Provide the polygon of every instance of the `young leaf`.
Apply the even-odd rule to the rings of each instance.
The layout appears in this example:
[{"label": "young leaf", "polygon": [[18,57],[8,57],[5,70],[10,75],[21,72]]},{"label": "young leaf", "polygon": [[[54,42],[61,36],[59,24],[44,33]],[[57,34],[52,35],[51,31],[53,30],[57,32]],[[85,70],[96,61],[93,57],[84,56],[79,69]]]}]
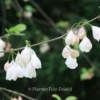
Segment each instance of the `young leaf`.
[{"label": "young leaf", "polygon": [[16,28],[14,29],[20,32],[24,31],[25,29],[26,31],[26,25],[24,24],[19,24],[17,25],[13,28]]},{"label": "young leaf", "polygon": [[70,96],[65,99],[66,100],[77,100],[77,97],[73,96]]},{"label": "young leaf", "polygon": [[9,31],[9,33],[14,34],[17,33],[15,34],[20,34],[20,32],[24,31],[26,29],[26,25],[24,24],[19,24],[15,26],[10,28],[8,31]]},{"label": "young leaf", "polygon": [[61,100],[60,96],[56,94],[53,94],[52,97],[58,99],[56,100]]}]

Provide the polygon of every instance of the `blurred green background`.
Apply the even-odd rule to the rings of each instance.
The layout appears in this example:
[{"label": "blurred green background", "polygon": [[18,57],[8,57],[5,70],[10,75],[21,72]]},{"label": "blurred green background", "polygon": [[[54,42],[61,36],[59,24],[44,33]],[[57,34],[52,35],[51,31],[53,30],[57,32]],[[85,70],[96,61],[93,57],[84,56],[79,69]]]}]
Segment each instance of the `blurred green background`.
[{"label": "blurred green background", "polygon": [[[50,48],[44,53],[41,53],[40,48],[40,46],[33,47],[33,48],[36,52],[42,63],[42,68],[37,70],[37,77],[35,78],[29,79],[25,78],[19,79],[18,77],[17,81],[8,81],[5,79],[6,75],[6,73],[3,68],[4,64],[7,60],[9,55],[7,52],[3,58],[0,58],[0,87],[5,87],[9,89],[24,93],[25,94],[31,97],[35,98],[39,100],[57,100],[51,97],[51,95],[55,93],[59,95],[62,99],[63,100],[67,97],[71,95],[78,97],[78,100],[98,100],[100,97],[100,70],[99,72],[100,66],[100,43],[93,39],[92,32],[90,26],[85,26],[87,31],[87,35],[90,39],[93,44],[93,48],[92,49],[87,55],[93,64],[91,65],[89,64],[88,59],[86,59],[81,53],[78,58],[78,62],[79,66],[76,69],[72,70],[68,68],[65,64],[65,60],[62,56],[61,54],[64,47],[64,45],[63,40],[60,40],[49,43],[48,44]],[[26,24],[27,28],[25,32],[24,30],[25,36],[10,36],[9,41],[14,49],[20,47],[25,46],[25,39],[30,40],[32,44],[51,39],[60,36],[62,33],[57,29],[59,28],[60,29],[65,33],[70,29],[72,25],[80,21],[87,21],[91,19],[100,14],[100,10],[99,8],[100,4],[100,0],[33,0],[1,0],[0,3],[0,35],[2,36],[6,34],[5,29],[5,28],[9,28],[21,23]],[[61,87],[63,88],[72,87],[72,91],[29,91],[28,88],[32,88],[33,87],[42,88],[40,87],[49,88],[47,87],[57,88]],[[39,11],[38,10],[35,5],[36,4],[41,7],[44,12],[54,21],[58,28],[56,29],[50,24],[42,14],[44,13]],[[91,23],[92,24],[99,27],[100,25],[100,20],[96,20]],[[8,100],[6,96],[4,96],[0,91],[0,99]],[[12,96],[12,93],[8,94],[10,96]],[[7,38],[3,40],[7,41]],[[24,98],[24,100],[28,100],[26,99]],[[35,1],[36,3],[33,2]]]}]

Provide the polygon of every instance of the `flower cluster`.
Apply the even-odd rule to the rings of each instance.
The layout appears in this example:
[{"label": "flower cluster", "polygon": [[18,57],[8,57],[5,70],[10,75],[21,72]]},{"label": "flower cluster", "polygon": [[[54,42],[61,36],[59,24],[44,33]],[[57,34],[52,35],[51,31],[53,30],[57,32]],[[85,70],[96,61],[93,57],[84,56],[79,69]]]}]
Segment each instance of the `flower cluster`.
[{"label": "flower cluster", "polygon": [[[4,51],[4,49],[6,46],[5,42],[1,39],[0,40],[0,51]],[[3,57],[4,55],[4,53],[0,53],[0,57]]]},{"label": "flower cluster", "polygon": [[[73,69],[74,69],[78,66],[77,59],[76,59],[79,55],[79,51],[72,49],[71,48],[71,44],[73,46],[75,44],[79,44],[79,48],[82,52],[86,52],[86,53],[90,52],[90,51],[92,48],[92,44],[88,37],[87,37],[85,28],[82,26],[81,29],[80,27],[78,31],[75,35],[74,33],[71,29],[70,31],[66,37],[65,36],[65,41],[66,45],[63,50],[62,52],[62,56],[65,58],[67,58],[65,62],[65,64],[66,64],[68,68]],[[93,26],[91,25],[93,33],[93,38],[97,40],[98,42],[100,39],[100,28],[95,26]]]},{"label": "flower cluster", "polygon": [[4,70],[6,71],[6,80],[14,80],[14,81],[18,78],[26,77],[27,78],[33,78],[34,77],[35,79],[36,75],[36,69],[42,68],[41,67],[41,62],[39,58],[37,56],[34,50],[32,49],[31,48],[31,47],[26,46],[22,52],[17,54],[16,58],[14,59],[16,60],[12,60],[10,63],[7,61],[4,66]]}]

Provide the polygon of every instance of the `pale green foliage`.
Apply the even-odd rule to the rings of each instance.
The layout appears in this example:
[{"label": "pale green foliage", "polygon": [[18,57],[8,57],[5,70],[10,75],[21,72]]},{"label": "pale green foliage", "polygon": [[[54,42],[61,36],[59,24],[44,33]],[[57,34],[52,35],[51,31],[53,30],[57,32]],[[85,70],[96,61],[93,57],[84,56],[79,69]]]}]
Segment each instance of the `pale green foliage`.
[{"label": "pale green foliage", "polygon": [[[23,36],[24,34],[21,33],[22,32],[26,30],[26,25],[25,24],[19,24],[15,26],[8,29],[5,29],[6,32],[7,32],[7,34],[9,34],[9,35],[19,35],[19,36]],[[21,34],[20,34],[21,33]]]},{"label": "pale green foliage", "polygon": [[36,11],[36,9],[29,5],[27,5],[24,7],[26,11],[33,12],[35,13]]},{"label": "pale green foliage", "polygon": [[73,96],[70,96],[65,99],[66,100],[77,100],[77,97]]},{"label": "pale green foliage", "polygon": [[59,95],[55,94],[53,94],[52,97],[57,99],[58,100],[62,100]]},{"label": "pale green foliage", "polygon": [[69,25],[68,21],[59,21],[57,24],[57,26],[61,27],[65,27]]}]

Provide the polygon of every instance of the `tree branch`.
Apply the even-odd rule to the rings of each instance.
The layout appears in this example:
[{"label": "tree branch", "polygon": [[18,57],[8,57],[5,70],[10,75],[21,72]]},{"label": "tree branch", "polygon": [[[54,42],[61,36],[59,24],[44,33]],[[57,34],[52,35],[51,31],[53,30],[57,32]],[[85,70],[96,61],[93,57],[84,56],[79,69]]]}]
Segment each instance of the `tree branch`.
[{"label": "tree branch", "polygon": [[37,100],[24,94],[16,91],[11,90],[6,88],[0,87],[1,92],[2,91],[6,91],[7,92],[16,94],[26,98],[30,100]]},{"label": "tree branch", "polygon": [[[32,44],[31,47],[37,46],[42,44],[51,42],[61,39],[68,34],[66,33],[60,36],[47,41],[40,42],[35,44]],[[94,18],[83,24],[80,26],[83,26],[99,18],[100,16],[99,14],[98,16],[97,16]],[[22,47],[14,49],[12,51],[18,51],[24,49],[26,47]],[[10,52],[10,51],[0,51],[0,53],[3,53]],[[0,38],[4,38],[8,35],[3,35],[5,36],[1,36]],[[75,28],[74,27],[74,29],[75,29]]]}]

